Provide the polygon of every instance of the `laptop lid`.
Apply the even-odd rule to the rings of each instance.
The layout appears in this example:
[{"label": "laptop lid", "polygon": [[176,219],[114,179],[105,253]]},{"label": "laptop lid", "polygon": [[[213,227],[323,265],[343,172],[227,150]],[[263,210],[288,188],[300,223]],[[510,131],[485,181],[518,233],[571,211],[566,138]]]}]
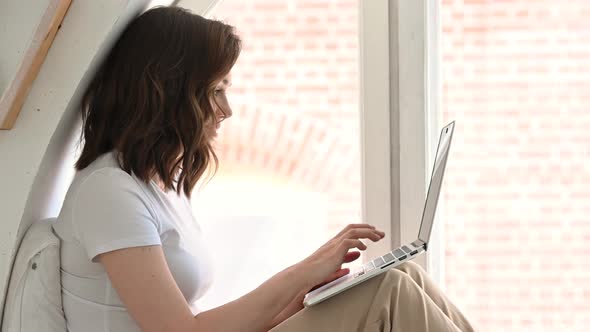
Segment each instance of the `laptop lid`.
[{"label": "laptop lid", "polygon": [[437,205],[439,197],[450,146],[455,124],[454,120],[442,129],[439,140],[434,164],[426,199],[421,222],[420,230],[417,238],[425,243],[428,243],[431,233]]}]

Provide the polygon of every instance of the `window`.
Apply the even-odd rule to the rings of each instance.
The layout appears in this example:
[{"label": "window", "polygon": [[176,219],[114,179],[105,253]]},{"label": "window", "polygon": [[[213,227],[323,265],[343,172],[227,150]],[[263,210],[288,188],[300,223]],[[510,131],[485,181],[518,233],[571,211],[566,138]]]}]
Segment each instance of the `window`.
[{"label": "window", "polygon": [[442,121],[458,120],[444,187],[444,207],[440,219],[444,224],[444,279],[447,293],[486,331],[585,331],[590,323],[590,272],[590,225],[588,221],[590,190],[590,72],[588,61],[590,57],[590,3],[584,0],[570,1],[460,1],[446,0],[441,3],[442,41]]},{"label": "window", "polygon": [[207,235],[216,260],[216,282],[200,304],[203,310],[234,299],[253,289],[275,273],[309,255],[347,224],[361,221],[361,186],[359,88],[358,1],[313,1],[295,0],[271,2],[258,0],[252,1],[227,0],[220,3],[206,16],[221,19],[235,26],[244,43],[243,52],[232,72],[233,87],[228,92],[234,116],[223,123],[218,137],[217,148],[221,167],[213,180],[194,195],[195,211]]}]

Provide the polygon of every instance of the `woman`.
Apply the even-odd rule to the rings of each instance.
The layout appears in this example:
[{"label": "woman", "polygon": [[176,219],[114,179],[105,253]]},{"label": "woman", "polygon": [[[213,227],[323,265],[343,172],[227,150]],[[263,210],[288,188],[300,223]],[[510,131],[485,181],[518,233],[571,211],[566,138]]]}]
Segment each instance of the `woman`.
[{"label": "woman", "polygon": [[231,84],[230,70],[240,54],[241,43],[231,26],[194,15],[180,8],[158,8],[147,11],[128,26],[93,79],[83,98],[83,150],[76,164],[77,173],[69,189],[55,229],[61,241],[63,303],[69,331],[75,332],[112,331],[278,331],[420,331],[473,330],[466,320],[416,264],[406,263],[314,307],[302,309],[302,297],[315,286],[349,273],[341,265],[359,258],[359,252],[350,249],[367,249],[360,239],[381,240],[385,234],[371,226],[363,224],[349,225],[309,257],[277,274],[253,291],[234,301],[214,309],[193,314],[190,305],[205,293],[211,282],[211,265],[198,223],[194,220],[189,202],[192,189],[211,165],[218,166],[212,142],[222,121],[233,115],[225,93]]}]

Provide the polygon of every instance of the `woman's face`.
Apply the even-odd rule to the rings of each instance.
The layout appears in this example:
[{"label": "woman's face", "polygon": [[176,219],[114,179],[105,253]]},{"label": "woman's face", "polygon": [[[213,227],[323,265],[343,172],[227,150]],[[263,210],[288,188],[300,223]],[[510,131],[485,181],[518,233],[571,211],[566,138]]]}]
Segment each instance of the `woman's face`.
[{"label": "woman's face", "polygon": [[212,134],[214,137],[217,136],[217,131],[220,127],[221,122],[226,119],[232,116],[232,111],[228,101],[227,94],[228,89],[232,85],[231,78],[231,73],[226,75],[223,79],[216,84],[214,92],[214,102],[212,102],[217,120],[216,124],[212,127]]}]

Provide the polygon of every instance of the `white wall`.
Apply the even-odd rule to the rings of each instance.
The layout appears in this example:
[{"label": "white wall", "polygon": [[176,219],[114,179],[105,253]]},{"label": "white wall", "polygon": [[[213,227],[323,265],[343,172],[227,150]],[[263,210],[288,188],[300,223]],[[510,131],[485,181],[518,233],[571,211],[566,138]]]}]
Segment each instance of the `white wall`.
[{"label": "white wall", "polygon": [[[14,128],[8,131],[0,131],[0,308],[2,308],[11,266],[19,243],[24,232],[33,221],[46,217],[56,216],[59,211],[68,183],[62,180],[71,172],[71,168],[63,168],[64,160],[70,159],[73,144],[74,126],[79,125],[77,116],[80,97],[95,68],[129,20],[137,15],[148,6],[149,0],[81,0],[72,2],[38,75],[33,84]],[[29,6],[32,12],[38,11],[38,6],[44,6],[43,1],[1,0],[18,2],[20,6]],[[7,10],[0,13],[0,20],[14,14]],[[15,38],[27,38],[23,36],[15,35]]]}]

